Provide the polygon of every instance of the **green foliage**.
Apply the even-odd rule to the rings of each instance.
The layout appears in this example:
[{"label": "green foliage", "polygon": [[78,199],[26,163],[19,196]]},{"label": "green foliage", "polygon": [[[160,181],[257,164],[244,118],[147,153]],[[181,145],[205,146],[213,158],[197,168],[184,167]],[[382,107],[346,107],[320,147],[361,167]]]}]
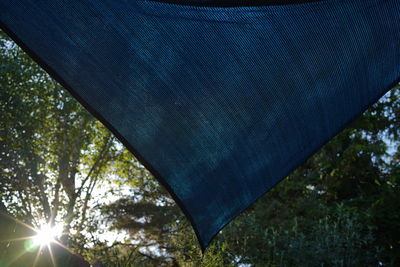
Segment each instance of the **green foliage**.
[{"label": "green foliage", "polygon": [[103,125],[96,120],[73,98],[53,80],[19,48],[1,32],[0,37],[0,184],[0,202],[1,210],[37,228],[46,223],[64,225],[64,234],[60,240],[78,251],[82,250],[88,236],[81,233],[91,229],[93,222],[87,219],[95,214],[89,207],[94,201],[92,195],[102,182],[110,180],[114,175],[113,163],[125,151]]}]

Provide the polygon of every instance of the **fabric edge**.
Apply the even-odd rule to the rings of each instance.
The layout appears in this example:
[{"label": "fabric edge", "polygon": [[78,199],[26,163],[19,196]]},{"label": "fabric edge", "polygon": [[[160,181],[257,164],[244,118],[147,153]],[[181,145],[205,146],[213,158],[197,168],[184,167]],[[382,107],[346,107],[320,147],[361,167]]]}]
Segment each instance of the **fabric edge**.
[{"label": "fabric edge", "polygon": [[317,152],[333,138],[340,133],[346,128],[391,89],[400,83],[400,76],[380,94],[361,109],[360,112],[348,120],[340,129],[325,140],[311,152],[285,175],[277,180],[273,185],[264,192],[258,196],[246,207],[233,214],[225,223],[221,225],[219,229],[209,240],[205,241],[202,239],[197,226],[193,218],[188,211],[183,203],[178,197],[173,190],[165,180],[151,164],[144,158],[141,155],[113,126],[104,119],[102,115],[93,108],[82,98],[75,91],[72,87],[45,62],[32,50],[10,29],[0,20],[0,28],[25,52],[43,69],[66,90],[92,115],[97,119],[108,129],[114,134],[117,138],[138,160],[142,164],[146,167],[157,180],[168,192],[190,222],[197,238],[202,252],[204,254],[207,248],[212,241],[220,232],[224,228],[235,218],[241,214],[278,184],[286,177],[303,164],[312,156]]},{"label": "fabric edge", "polygon": [[168,192],[190,222],[198,240],[202,253],[204,253],[208,243],[210,242],[204,242],[199,233],[195,222],[183,203],[178,197],[170,186],[152,165],[146,160],[140,154],[112,125],[105,120],[102,115],[95,110],[82,98],[74,90],[70,85],[66,82],[46,63],[32,50],[10,29],[0,20],[0,29],[4,31],[23,51],[54,79],[78,101],[87,111],[104,125],[107,129],[111,131],[114,135],[137,159],[156,179]]}]

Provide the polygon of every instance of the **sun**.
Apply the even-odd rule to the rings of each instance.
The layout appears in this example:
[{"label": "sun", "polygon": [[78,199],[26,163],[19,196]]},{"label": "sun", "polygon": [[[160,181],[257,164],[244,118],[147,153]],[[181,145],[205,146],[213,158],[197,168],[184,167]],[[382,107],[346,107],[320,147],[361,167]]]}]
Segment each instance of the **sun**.
[{"label": "sun", "polygon": [[52,227],[51,225],[47,224],[41,226],[39,230],[35,230],[36,234],[33,238],[33,244],[37,246],[44,246],[48,245],[53,242],[55,242],[55,238],[61,235],[62,231],[62,227],[58,225]]}]

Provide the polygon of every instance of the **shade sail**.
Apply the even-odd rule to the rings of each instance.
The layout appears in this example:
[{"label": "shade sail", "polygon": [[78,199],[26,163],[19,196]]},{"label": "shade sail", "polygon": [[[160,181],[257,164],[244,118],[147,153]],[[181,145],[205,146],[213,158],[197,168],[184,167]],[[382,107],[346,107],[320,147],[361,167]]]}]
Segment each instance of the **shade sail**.
[{"label": "shade sail", "polygon": [[106,125],[167,189],[192,223],[202,248],[206,247],[219,230],[299,165],[392,87],[400,78],[400,0],[253,1],[194,1],[174,0],[167,2],[136,0],[87,0],[83,1],[41,0],[0,0],[0,26],[44,68],[67,89],[93,114]]}]

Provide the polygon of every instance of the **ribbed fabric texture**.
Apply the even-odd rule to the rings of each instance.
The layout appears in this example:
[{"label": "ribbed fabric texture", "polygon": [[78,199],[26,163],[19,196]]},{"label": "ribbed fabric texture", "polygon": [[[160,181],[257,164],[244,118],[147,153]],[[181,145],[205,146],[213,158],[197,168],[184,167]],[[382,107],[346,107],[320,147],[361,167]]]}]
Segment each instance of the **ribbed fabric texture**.
[{"label": "ribbed fabric texture", "polygon": [[264,1],[231,1],[224,5],[224,1],[172,0],[175,4],[154,1],[132,0],[87,0],[83,1],[55,0],[0,0],[0,17],[1,27],[124,143],[169,191],[191,221],[203,250],[221,228],[287,175],[394,85],[400,78],[400,0]]}]

